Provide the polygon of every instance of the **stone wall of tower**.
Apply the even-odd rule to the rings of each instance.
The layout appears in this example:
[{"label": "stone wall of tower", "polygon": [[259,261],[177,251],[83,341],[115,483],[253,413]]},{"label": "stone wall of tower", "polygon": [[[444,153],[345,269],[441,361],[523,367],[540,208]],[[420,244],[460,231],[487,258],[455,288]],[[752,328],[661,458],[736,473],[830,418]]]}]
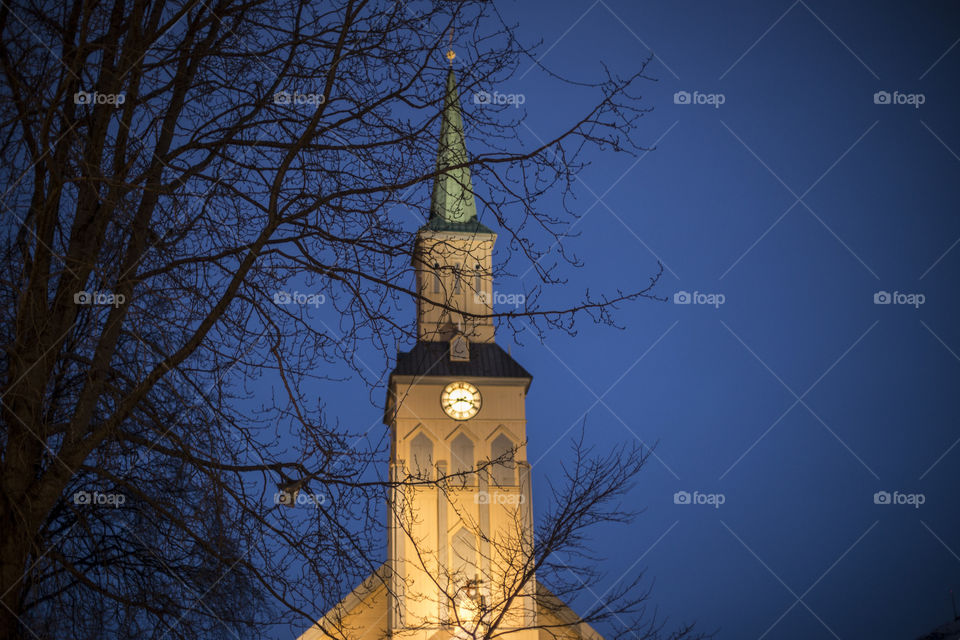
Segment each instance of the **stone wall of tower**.
[{"label": "stone wall of tower", "polygon": [[417,317],[418,339],[422,341],[447,341],[460,330],[473,342],[494,342],[494,325],[491,317],[477,317],[491,314],[493,290],[492,275],[492,252],[496,238],[495,234],[424,230],[419,233],[413,259],[418,291],[422,298],[418,302]]},{"label": "stone wall of tower", "polygon": [[[455,622],[459,611],[455,597],[463,579],[480,578],[487,603],[503,599],[504,570],[513,571],[503,553],[515,544],[529,544],[532,540],[529,474],[525,446],[525,379],[493,378],[467,379],[481,390],[484,405],[478,415],[467,421],[454,421],[443,412],[439,398],[447,380],[439,378],[422,379],[394,376],[392,393],[399,400],[392,426],[392,458],[400,475],[421,469],[426,441],[430,442],[433,477],[452,473],[469,461],[475,467],[497,455],[497,447],[508,441],[517,448],[513,467],[471,474],[466,482],[451,480],[442,488],[426,484],[420,488],[396,490],[393,501],[394,513],[401,521],[402,535],[393,538],[390,562],[404,578],[402,599],[398,604],[403,619],[391,625],[391,638],[430,640],[447,623]],[[520,598],[507,614],[502,627],[520,628],[532,624],[532,612],[524,609],[530,599]],[[473,461],[457,459],[467,441],[472,445]],[[459,555],[470,538],[473,542],[472,560]],[[510,633],[519,640],[537,637],[534,630]],[[470,565],[469,576],[456,572]]]}]

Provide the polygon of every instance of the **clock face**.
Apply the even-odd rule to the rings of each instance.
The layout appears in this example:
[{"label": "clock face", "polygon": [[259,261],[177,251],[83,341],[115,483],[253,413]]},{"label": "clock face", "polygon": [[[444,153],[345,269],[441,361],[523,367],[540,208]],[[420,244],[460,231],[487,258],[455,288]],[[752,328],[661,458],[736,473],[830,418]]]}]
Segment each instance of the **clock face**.
[{"label": "clock face", "polygon": [[467,382],[453,382],[445,387],[441,395],[441,405],[444,411],[452,418],[456,420],[466,420],[475,416],[481,408],[481,396],[477,387]]}]

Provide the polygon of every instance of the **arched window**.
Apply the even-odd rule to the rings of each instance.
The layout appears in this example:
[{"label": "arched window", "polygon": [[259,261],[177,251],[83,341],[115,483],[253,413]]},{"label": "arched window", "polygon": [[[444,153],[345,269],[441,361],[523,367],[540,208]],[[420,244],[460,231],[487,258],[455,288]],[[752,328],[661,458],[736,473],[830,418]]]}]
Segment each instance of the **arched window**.
[{"label": "arched window", "polygon": [[410,445],[410,471],[416,476],[428,479],[432,477],[433,465],[433,442],[421,431],[412,441]]},{"label": "arched window", "polygon": [[483,292],[483,286],[482,271],[481,266],[478,262],[475,267],[475,293],[480,296]]},{"label": "arched window", "polygon": [[473,580],[478,574],[476,555],[476,545],[475,536],[466,529],[461,529],[453,536],[452,545],[453,556],[451,566],[455,579],[464,580]]},{"label": "arched window", "polygon": [[493,465],[492,474],[494,483],[499,486],[511,486],[515,484],[514,469],[515,465],[514,460],[514,444],[506,435],[501,433],[494,440],[491,446],[491,460],[502,460]]},{"label": "arched window", "polygon": [[453,293],[457,294],[461,293],[461,268],[459,264],[454,266],[454,282]]},{"label": "arched window", "polygon": [[[463,433],[459,433],[454,439],[451,444],[451,468],[452,473],[468,473],[474,471],[474,445],[472,440]],[[464,484],[472,483],[472,476],[464,476],[461,481]]]},{"label": "arched window", "polygon": [[434,263],[433,280],[433,293],[441,293],[442,283],[440,272],[440,267],[439,263]]}]

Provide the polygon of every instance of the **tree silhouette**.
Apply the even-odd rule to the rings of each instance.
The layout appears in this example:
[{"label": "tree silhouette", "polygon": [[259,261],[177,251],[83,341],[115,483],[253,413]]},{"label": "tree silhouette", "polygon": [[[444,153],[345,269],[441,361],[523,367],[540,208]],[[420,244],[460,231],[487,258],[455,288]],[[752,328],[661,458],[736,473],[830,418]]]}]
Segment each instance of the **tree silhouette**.
[{"label": "tree silhouette", "polygon": [[[0,517],[0,638],[209,637],[257,636],[280,620],[302,625],[378,568],[384,534],[383,501],[395,484],[378,474],[387,453],[326,414],[306,390],[342,361],[373,387],[388,367],[368,367],[357,352],[372,345],[388,363],[397,344],[416,337],[403,305],[423,297],[412,284],[413,221],[425,219],[434,178],[446,170],[435,165],[448,29],[457,32],[457,73],[463,92],[480,92],[507,80],[531,55],[488,2],[265,1],[3,3],[0,12],[2,83],[0,173],[3,177],[2,318]],[[577,318],[609,324],[616,305],[651,295],[658,273],[640,290],[584,296],[561,309],[540,307],[539,291],[564,282],[558,264],[578,265],[561,242],[578,216],[572,208],[547,213],[538,206],[547,193],[571,194],[585,153],[593,148],[635,153],[634,128],[644,109],[629,90],[643,75],[643,63],[635,73],[579,87],[596,93],[596,103],[568,127],[529,147],[515,138],[517,110],[496,103],[465,111],[465,129],[483,152],[463,161],[473,174],[484,219],[508,239],[511,259],[490,276],[507,275],[511,263],[529,267],[539,284],[528,291],[526,308],[494,314],[501,328],[572,329]],[[254,384],[265,375],[279,380],[280,394],[250,410]],[[556,497],[576,505],[576,473],[572,489]],[[310,509],[289,509],[286,501],[310,500]],[[320,305],[336,317],[326,321],[313,313]]]}]

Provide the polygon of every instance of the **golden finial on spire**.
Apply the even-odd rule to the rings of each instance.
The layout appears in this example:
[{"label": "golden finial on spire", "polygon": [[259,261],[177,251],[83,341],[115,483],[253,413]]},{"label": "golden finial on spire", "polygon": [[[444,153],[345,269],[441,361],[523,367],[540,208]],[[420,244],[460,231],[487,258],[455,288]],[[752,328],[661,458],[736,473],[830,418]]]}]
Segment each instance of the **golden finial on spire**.
[{"label": "golden finial on spire", "polygon": [[445,55],[449,62],[451,67],[456,56],[456,55],[452,48],[453,30],[452,25],[449,31],[449,48]]}]

